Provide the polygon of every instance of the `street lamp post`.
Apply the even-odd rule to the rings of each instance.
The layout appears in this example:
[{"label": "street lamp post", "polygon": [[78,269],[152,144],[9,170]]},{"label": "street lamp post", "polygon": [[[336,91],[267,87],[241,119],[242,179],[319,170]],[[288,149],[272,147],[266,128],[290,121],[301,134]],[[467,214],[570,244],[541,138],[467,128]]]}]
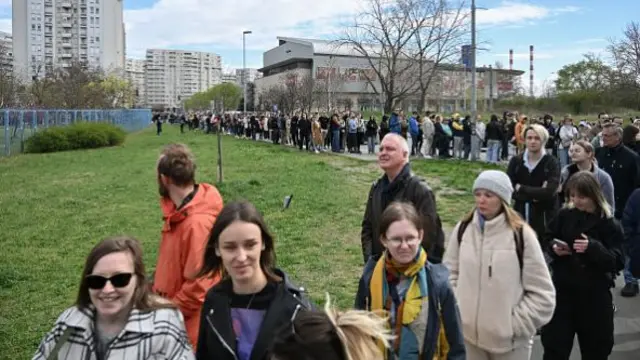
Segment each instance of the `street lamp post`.
[{"label": "street lamp post", "polygon": [[477,99],[476,76],[476,13],[476,9],[475,0],[472,0],[471,3],[471,73],[471,80],[472,84],[471,93],[471,105],[472,121],[476,122],[477,118]]},{"label": "street lamp post", "polygon": [[250,34],[253,32],[251,31],[243,31],[243,70],[242,74],[243,94],[243,104],[244,116],[246,116],[247,108],[247,95],[246,88],[247,90],[246,77],[246,70],[247,72],[246,65],[246,35]]}]

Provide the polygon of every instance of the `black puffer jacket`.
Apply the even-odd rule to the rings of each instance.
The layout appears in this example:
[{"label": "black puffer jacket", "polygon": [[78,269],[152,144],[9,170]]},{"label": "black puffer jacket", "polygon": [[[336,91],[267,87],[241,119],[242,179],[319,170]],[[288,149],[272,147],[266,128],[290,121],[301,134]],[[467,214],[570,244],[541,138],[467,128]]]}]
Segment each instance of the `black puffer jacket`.
[{"label": "black puffer jacket", "polygon": [[[614,286],[613,277],[624,267],[624,259],[622,253],[622,246],[624,238],[621,226],[615,219],[602,216],[598,214],[591,214],[575,209],[563,208],[550,222],[544,237],[548,252],[553,260],[551,264],[554,283],[557,288],[580,290],[587,288],[598,288],[607,289]],[[583,233],[589,238],[589,244],[585,253],[579,254],[574,251],[571,256],[557,256],[552,248],[553,240],[557,239],[566,242],[572,250],[575,239],[581,238]]]},{"label": "black puffer jacket", "polygon": [[[230,279],[225,279],[208,291],[202,308],[196,360],[237,360],[237,343],[232,323],[231,312],[232,284]],[[268,351],[274,333],[283,326],[290,326],[290,320],[295,311],[303,309],[313,309],[312,305],[305,295],[304,288],[295,286],[289,281],[285,273],[279,270],[275,270],[276,275],[284,279],[276,284],[276,289],[265,314],[258,336],[253,346],[250,360],[266,360]]]},{"label": "black puffer jacket", "polygon": [[425,230],[422,245],[428,254],[429,261],[433,263],[440,263],[444,252],[444,235],[441,222],[437,213],[435,197],[426,182],[412,174],[410,164],[407,164],[393,182],[389,183],[387,176],[385,175],[373,184],[370,190],[362,224],[361,239],[364,262],[366,263],[370,257],[378,258],[384,252],[380,239],[379,226],[382,214],[386,207],[394,201],[402,201],[412,203],[423,217]]}]

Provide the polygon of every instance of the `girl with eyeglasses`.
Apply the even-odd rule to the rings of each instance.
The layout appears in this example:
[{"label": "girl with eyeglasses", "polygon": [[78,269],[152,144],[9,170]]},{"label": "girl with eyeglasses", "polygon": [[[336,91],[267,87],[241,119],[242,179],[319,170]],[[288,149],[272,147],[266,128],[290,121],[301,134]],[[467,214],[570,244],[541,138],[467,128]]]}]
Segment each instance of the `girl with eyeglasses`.
[{"label": "girl with eyeglasses", "polygon": [[75,306],[64,311],[56,321],[52,330],[45,335],[33,359],[84,360],[125,359],[194,359],[194,355],[185,331],[182,315],[171,303],[151,293],[146,279],[141,247],[135,238],[128,237],[113,237],[104,240],[95,246],[87,257]]},{"label": "girl with eyeglasses", "polygon": [[311,306],[304,293],[304,288],[295,286],[290,282],[285,273],[275,267],[274,241],[261,214],[250,202],[231,202],[225,206],[219,215],[213,227],[206,247],[200,277],[222,272],[223,280],[207,292],[202,311],[196,358],[203,360],[262,360],[267,358],[267,352],[275,331],[284,326],[289,326],[296,313]]},{"label": "girl with eyeglasses", "polygon": [[465,360],[465,351],[456,300],[448,281],[448,272],[444,266],[428,263],[426,251],[421,246],[424,229],[423,220],[414,207],[408,203],[394,202],[387,207],[381,217],[380,226],[381,242],[386,250],[377,262],[368,262],[360,281],[355,303],[355,309],[371,311],[388,320],[388,326],[395,338],[388,350],[382,341],[378,341],[378,346],[385,359],[406,360],[437,359]]}]

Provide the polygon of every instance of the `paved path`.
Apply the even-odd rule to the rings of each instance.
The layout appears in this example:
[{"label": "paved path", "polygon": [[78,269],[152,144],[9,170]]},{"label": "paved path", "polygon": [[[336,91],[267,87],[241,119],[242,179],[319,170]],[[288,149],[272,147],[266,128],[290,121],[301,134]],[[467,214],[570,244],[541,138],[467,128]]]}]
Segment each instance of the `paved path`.
[{"label": "paved path", "polygon": [[[624,284],[622,277],[618,277],[616,289],[613,290],[614,300],[618,308],[614,321],[615,345],[609,360],[636,360],[640,359],[640,297],[630,298],[624,298],[619,295],[620,290]],[[538,336],[536,339],[533,350],[532,360],[538,360],[542,359],[543,351]],[[576,339],[570,360],[579,360],[581,358]],[[584,315],[589,317],[589,314]]]}]

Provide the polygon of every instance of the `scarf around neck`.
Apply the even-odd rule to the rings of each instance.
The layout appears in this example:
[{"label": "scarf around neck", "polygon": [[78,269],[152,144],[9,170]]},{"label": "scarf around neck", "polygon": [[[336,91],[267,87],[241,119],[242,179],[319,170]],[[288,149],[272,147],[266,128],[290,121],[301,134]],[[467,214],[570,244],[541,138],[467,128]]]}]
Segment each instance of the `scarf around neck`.
[{"label": "scarf around neck", "polygon": [[[395,310],[394,314],[395,322],[393,331],[395,336],[392,348],[397,355],[401,353],[402,336],[403,330],[415,321],[421,312],[424,302],[428,295],[425,265],[427,261],[427,252],[421,248],[415,258],[411,263],[403,265],[397,263],[391,256],[387,250],[375,265],[370,284],[371,311],[387,318],[392,309],[395,301]],[[409,282],[409,286],[403,298],[398,297],[396,287],[404,276]],[[378,345],[383,354],[388,353],[380,341]],[[389,326],[391,326],[391,317],[389,317]]]}]

